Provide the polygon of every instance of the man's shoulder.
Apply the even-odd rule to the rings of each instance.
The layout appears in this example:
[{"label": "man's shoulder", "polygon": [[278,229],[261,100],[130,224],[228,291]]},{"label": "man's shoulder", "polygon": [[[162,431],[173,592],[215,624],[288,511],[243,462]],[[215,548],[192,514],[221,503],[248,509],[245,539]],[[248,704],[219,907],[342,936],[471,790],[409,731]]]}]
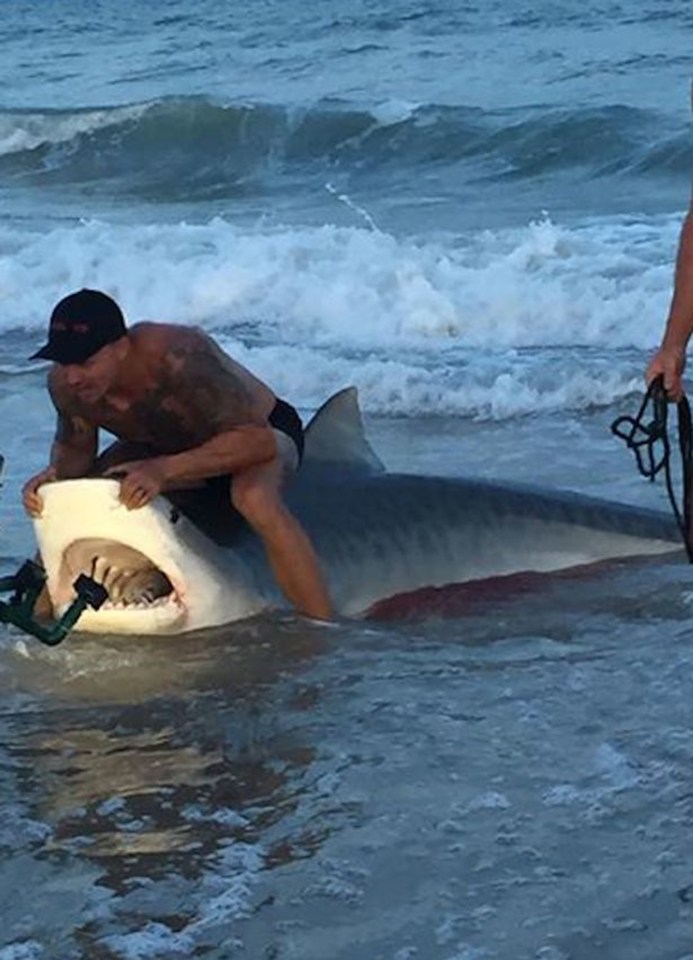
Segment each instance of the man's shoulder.
[{"label": "man's shoulder", "polygon": [[204,332],[196,327],[184,325],[154,321],[142,321],[129,327],[130,340],[135,349],[151,356],[165,354],[177,348],[198,343],[206,339]]},{"label": "man's shoulder", "polygon": [[175,324],[157,321],[144,320],[136,323],[129,327],[129,335],[134,341],[144,343],[158,341],[170,337],[173,332],[184,328]]}]

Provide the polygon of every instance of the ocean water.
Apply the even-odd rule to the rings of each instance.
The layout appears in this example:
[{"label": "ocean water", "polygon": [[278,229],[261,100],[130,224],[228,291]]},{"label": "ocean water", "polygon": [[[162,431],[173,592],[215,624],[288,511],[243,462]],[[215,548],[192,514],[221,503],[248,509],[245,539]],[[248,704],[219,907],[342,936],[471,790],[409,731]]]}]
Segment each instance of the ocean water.
[{"label": "ocean water", "polygon": [[[119,299],[128,317],[198,324],[309,416],[333,390],[355,383],[373,445],[391,469],[530,481],[666,508],[662,486],[645,484],[607,429],[613,416],[637,407],[645,364],[660,336],[669,301],[678,233],[690,194],[691,7],[682,0],[424,2],[352,0],[306,5],[257,0],[231,7],[207,0],[109,4],[10,2],[0,25],[0,412],[7,469],[0,510],[3,573],[33,552],[33,534],[18,502],[22,481],[45,464],[53,426],[43,367],[29,362],[56,299],[81,286],[101,287]],[[326,960],[689,960],[693,954],[691,573],[674,560],[616,566],[605,574],[553,579],[524,596],[487,598],[453,620],[312,625],[281,611],[207,635],[174,640],[73,637],[52,651],[6,630],[0,638],[0,917],[0,960],[125,960],[185,957]]]}]

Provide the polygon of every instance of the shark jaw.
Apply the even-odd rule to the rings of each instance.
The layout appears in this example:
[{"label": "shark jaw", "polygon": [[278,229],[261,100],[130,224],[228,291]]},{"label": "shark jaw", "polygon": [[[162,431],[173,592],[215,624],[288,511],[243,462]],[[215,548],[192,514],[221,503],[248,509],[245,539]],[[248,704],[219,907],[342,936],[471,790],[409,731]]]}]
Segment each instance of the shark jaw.
[{"label": "shark jaw", "polygon": [[185,627],[187,612],[183,599],[167,574],[142,552],[121,542],[99,538],[85,538],[74,541],[64,550],[55,589],[55,601],[60,613],[69,604],[73,595],[72,585],[81,573],[88,575],[108,591],[108,600],[100,607],[101,619],[114,612],[114,626],[118,626],[124,615],[140,632],[144,627],[154,632],[172,631],[177,627]]},{"label": "shark jaw", "polygon": [[34,521],[37,541],[47,574],[47,587],[54,613],[59,616],[76,596],[72,584],[82,572],[105,586],[110,597],[99,610],[86,609],[77,623],[78,630],[124,634],[178,634],[249,616],[266,606],[231,555],[223,555],[220,550],[162,498],[139,510],[128,511],[119,501],[119,481],[107,479],[79,479],[46,484],[41,489],[44,505],[42,515]]}]

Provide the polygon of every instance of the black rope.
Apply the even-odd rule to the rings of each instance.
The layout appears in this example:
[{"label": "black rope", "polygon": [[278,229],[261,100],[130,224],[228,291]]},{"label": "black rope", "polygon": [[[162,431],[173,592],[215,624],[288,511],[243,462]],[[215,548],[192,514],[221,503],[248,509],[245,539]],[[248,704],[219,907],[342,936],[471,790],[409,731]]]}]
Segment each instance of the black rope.
[{"label": "black rope", "polygon": [[612,432],[626,443],[635,455],[639,472],[652,482],[663,470],[668,495],[686,550],[689,562],[693,563],[693,544],[691,540],[691,495],[693,432],[690,406],[685,394],[677,404],[679,449],[682,462],[682,505],[678,503],[671,472],[671,449],[667,423],[669,406],[662,375],[651,382],[635,417],[619,416],[611,425]]}]

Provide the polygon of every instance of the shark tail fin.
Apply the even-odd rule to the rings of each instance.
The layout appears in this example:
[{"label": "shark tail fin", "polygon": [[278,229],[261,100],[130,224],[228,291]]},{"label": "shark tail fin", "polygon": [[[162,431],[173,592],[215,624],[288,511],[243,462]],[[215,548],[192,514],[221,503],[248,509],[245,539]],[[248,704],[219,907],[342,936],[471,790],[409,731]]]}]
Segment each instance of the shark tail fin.
[{"label": "shark tail fin", "polygon": [[305,458],[309,463],[324,462],[336,463],[353,468],[365,469],[370,472],[385,472],[385,467],[366,439],[356,388],[351,386],[339,391],[330,397],[317,411],[306,428],[305,441]]}]

